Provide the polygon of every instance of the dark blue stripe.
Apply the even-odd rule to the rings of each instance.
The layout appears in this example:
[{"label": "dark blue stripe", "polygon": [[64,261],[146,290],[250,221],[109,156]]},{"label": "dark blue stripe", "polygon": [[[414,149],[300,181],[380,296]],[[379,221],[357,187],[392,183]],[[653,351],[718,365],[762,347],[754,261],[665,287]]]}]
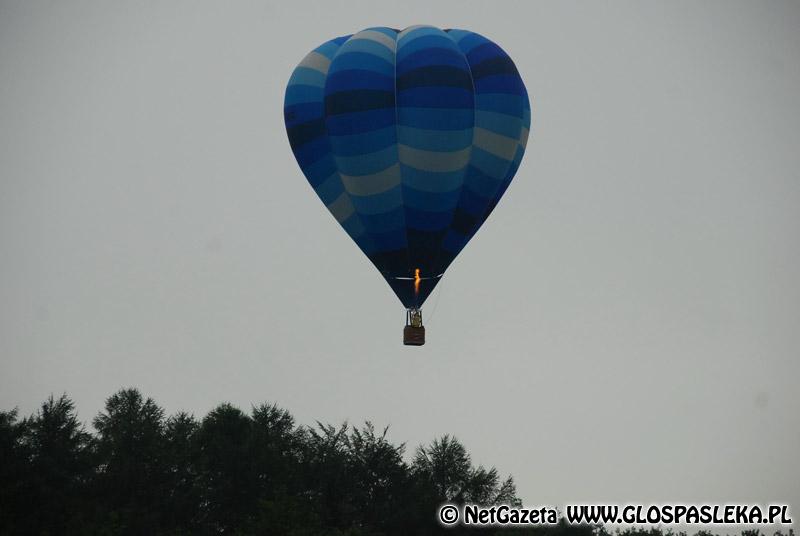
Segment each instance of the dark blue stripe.
[{"label": "dark blue stripe", "polygon": [[295,157],[301,167],[304,168],[311,165],[327,155],[330,151],[330,144],[327,137],[320,137],[294,149]]},{"label": "dark blue stripe", "polygon": [[475,86],[475,91],[479,93],[507,93],[517,95],[525,95],[525,89],[519,77],[515,75],[494,75],[474,80]]},{"label": "dark blue stripe", "polygon": [[326,130],[324,119],[320,118],[311,122],[300,124],[287,128],[287,134],[289,138],[291,147],[295,149],[314,139],[325,136]]},{"label": "dark blue stripe", "polygon": [[291,105],[284,107],[284,119],[287,127],[291,127],[295,125],[303,123],[320,118],[324,117],[324,105],[320,102],[305,103]]},{"label": "dark blue stripe", "polygon": [[398,76],[396,86],[397,90],[401,90],[416,87],[442,86],[455,87],[472,90],[472,80],[468,71],[460,68],[438,65],[440,66],[427,66],[416,69]]},{"label": "dark blue stripe", "polygon": [[379,129],[395,124],[397,112],[395,108],[382,108],[349,114],[335,115],[326,118],[326,123],[329,135],[334,136],[355,134]]},{"label": "dark blue stripe", "polygon": [[335,115],[377,109],[390,108],[394,108],[395,104],[395,94],[393,91],[371,90],[354,90],[330,94],[325,97],[325,107],[327,115]]},{"label": "dark blue stripe", "polygon": [[477,79],[496,74],[503,74],[519,76],[516,66],[508,56],[503,56],[487,60],[471,67],[473,78]]}]

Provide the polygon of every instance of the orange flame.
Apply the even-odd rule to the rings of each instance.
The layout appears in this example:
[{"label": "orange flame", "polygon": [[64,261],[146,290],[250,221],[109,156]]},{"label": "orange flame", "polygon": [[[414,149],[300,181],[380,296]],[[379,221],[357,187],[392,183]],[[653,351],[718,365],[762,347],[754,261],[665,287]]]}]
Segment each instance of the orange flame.
[{"label": "orange flame", "polygon": [[421,283],[420,270],[418,267],[417,269],[415,269],[414,281],[414,285],[415,295],[418,295],[420,283]]}]

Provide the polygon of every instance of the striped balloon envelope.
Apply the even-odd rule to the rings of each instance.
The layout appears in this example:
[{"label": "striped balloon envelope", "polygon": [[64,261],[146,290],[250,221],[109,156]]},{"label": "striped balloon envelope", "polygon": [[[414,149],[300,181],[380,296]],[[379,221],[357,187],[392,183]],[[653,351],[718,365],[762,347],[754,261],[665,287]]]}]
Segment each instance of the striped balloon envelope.
[{"label": "striped balloon envelope", "polygon": [[377,268],[407,309],[419,309],[454,259],[482,225],[508,187],[522,160],[530,125],[530,109],[527,92],[513,61],[498,45],[477,33],[455,29],[443,30],[429,26],[414,26],[401,31],[381,26],[328,41],[309,53],[294,70],[285,94],[284,114],[290,145],[305,176],[326,207]]}]

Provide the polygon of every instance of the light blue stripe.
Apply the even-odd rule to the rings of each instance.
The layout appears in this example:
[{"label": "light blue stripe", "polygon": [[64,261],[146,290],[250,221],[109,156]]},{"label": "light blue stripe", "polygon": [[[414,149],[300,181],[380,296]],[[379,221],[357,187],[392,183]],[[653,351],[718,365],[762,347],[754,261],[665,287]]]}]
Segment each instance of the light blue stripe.
[{"label": "light blue stripe", "polygon": [[411,39],[415,39],[427,35],[445,35],[447,34],[440,29],[429,26],[423,26],[425,27],[416,28],[409,31],[405,30],[398,35],[398,50],[403,44],[403,43]]},{"label": "light blue stripe", "polygon": [[440,172],[452,172],[460,170],[466,167],[470,161],[471,148],[470,147],[456,151],[444,152],[428,151],[412,148],[399,144],[398,149],[399,160],[403,164],[423,171]]},{"label": "light blue stripe", "polygon": [[334,56],[341,46],[341,44],[338,44],[331,40],[316,48],[314,51],[325,56],[329,59],[333,59]]},{"label": "light blue stripe", "polygon": [[397,159],[398,152],[396,144],[392,144],[391,146],[371,153],[352,156],[342,156],[336,155],[336,162],[341,174],[353,176],[368,175],[377,173],[397,163]]},{"label": "light blue stripe", "polygon": [[347,53],[359,52],[373,55],[382,59],[388,63],[393,64],[395,60],[395,52],[384,45],[376,41],[367,39],[358,39],[357,34],[343,46],[339,54],[343,55]]},{"label": "light blue stripe", "polygon": [[457,54],[461,59],[461,64],[467,64],[461,52],[451,38],[442,32],[441,34],[435,34],[403,39],[398,43],[397,60],[399,62],[411,55],[421,50],[436,48],[447,50]]},{"label": "light blue stripe", "polygon": [[319,87],[324,87],[326,78],[326,75],[318,70],[306,67],[297,67],[291,77],[288,84],[289,86],[296,85],[305,85]]},{"label": "light blue stripe", "polygon": [[458,29],[450,29],[447,34],[455,43],[460,44],[461,40],[468,36],[472,35],[474,33],[466,30]]},{"label": "light blue stripe", "polygon": [[397,35],[397,31],[396,33],[393,29],[386,27],[371,27],[366,29],[380,32],[394,39],[396,39]]},{"label": "light blue stripe", "polygon": [[402,177],[402,181],[405,186],[419,190],[430,192],[450,192],[461,188],[465,175],[465,170],[461,170],[447,173],[427,172],[406,166],[401,166]]}]

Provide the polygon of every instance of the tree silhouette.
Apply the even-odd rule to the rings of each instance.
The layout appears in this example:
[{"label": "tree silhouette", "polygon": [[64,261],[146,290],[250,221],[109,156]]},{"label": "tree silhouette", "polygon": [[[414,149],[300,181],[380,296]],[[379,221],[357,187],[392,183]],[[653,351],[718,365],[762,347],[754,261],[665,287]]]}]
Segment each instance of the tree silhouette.
[{"label": "tree silhouette", "polygon": [[470,503],[486,505],[501,504],[517,505],[521,503],[516,495],[516,488],[511,476],[501,483],[496,468],[485,469],[481,466],[476,468],[472,466],[471,459],[465,448],[456,438],[446,435],[434,441],[427,447],[419,447],[414,458],[413,469],[419,477],[429,482],[435,489],[438,498],[441,502]]},{"label": "tree silhouette", "polygon": [[229,532],[238,527],[249,527],[254,518],[259,498],[259,476],[253,458],[254,446],[252,420],[239,409],[227,404],[222,404],[213,410],[203,419],[197,432],[196,443],[198,462],[199,482],[203,503],[201,511],[201,521],[217,532]]},{"label": "tree silhouette", "polygon": [[192,415],[180,412],[166,420],[164,431],[164,461],[167,473],[167,488],[164,496],[165,514],[162,520],[164,526],[170,533],[196,533],[200,527],[197,522],[201,497],[198,481],[195,444],[195,435],[199,425]]},{"label": "tree silhouette", "polygon": [[32,522],[27,515],[35,487],[33,480],[34,476],[30,466],[30,453],[29,448],[25,441],[27,423],[18,421],[18,411],[14,409],[9,411],[0,411],[0,533],[19,533],[32,526]]},{"label": "tree silhouette", "polygon": [[[498,529],[443,528],[435,518],[442,502],[520,505],[512,477],[502,480],[495,468],[475,467],[467,450],[455,437],[445,435],[417,448],[409,464],[404,460],[405,444],[394,445],[387,437],[388,428],[377,430],[370,421],[359,427],[318,423],[313,427],[297,425],[289,412],[271,403],[254,406],[249,415],[229,404],[220,404],[199,421],[183,411],[167,417],[158,405],[135,389],[122,389],[107,399],[104,410],[93,420],[95,435],[86,432],[77,417],[73,402],[65,395],[48,398],[33,415],[20,421],[17,410],[0,411],[0,534],[101,534],[105,535],[256,534],[287,536],[419,536],[445,534],[500,533]],[[610,536],[604,527],[570,526],[562,520],[557,526],[517,529],[514,534],[542,536]],[[659,529],[634,528],[616,532],[621,536],[686,536]],[[741,536],[760,536],[756,530]],[[696,536],[712,536],[702,530]]]},{"label": "tree silhouette", "polygon": [[[409,492],[410,483],[407,466],[402,460],[405,444],[397,446],[391,444],[386,438],[388,427],[377,433],[372,423],[368,422],[361,428],[353,428],[347,438],[345,446],[348,459],[348,473],[352,483],[352,502],[358,506],[357,510],[363,516],[357,521],[363,525],[377,528],[388,534],[401,531],[406,523],[404,515],[408,509],[408,502],[412,497]],[[405,507],[402,511],[399,506]]]},{"label": "tree silhouette", "polygon": [[144,399],[137,389],[123,389],[107,399],[105,409],[92,421],[98,433],[96,450],[98,458],[98,472],[95,489],[101,511],[100,516],[107,515],[104,524],[112,527],[116,532],[131,533],[156,533],[163,522],[161,502],[166,493],[169,472],[165,447],[164,422],[164,411],[150,398]]},{"label": "tree silhouette", "polygon": [[73,402],[65,395],[55,398],[51,395],[40,407],[39,411],[27,421],[23,437],[30,453],[29,466],[33,476],[29,492],[31,500],[38,506],[38,513],[35,518],[40,533],[59,534],[72,523],[77,504],[84,500],[82,496],[91,477],[92,466],[90,446],[92,437],[85,432],[76,415]]}]

